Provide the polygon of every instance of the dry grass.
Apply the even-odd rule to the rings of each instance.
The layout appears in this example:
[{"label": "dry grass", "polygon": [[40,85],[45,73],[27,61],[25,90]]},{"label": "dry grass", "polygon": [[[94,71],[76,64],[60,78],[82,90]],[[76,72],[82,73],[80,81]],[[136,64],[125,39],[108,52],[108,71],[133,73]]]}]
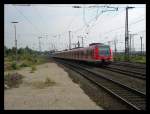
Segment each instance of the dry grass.
[{"label": "dry grass", "polygon": [[45,80],[46,81],[36,81],[31,83],[31,84],[33,87],[38,89],[42,89],[49,86],[53,86],[57,83],[51,80],[51,79],[47,77]]},{"label": "dry grass", "polygon": [[34,65],[31,66],[31,71],[29,72],[34,73],[35,70],[37,70],[36,66]]},{"label": "dry grass", "polygon": [[21,75],[17,73],[13,73],[15,74],[6,74],[4,77],[4,79],[5,89],[9,88],[18,87],[19,87],[19,86],[22,82],[22,80],[24,76]]}]

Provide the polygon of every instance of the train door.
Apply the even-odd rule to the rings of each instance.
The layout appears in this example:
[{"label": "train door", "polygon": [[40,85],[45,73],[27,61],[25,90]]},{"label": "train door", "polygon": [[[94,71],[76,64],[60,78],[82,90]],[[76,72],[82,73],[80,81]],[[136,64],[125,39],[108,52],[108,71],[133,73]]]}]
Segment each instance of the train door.
[{"label": "train door", "polygon": [[92,48],[89,48],[88,53],[88,59],[91,60],[92,60]]}]

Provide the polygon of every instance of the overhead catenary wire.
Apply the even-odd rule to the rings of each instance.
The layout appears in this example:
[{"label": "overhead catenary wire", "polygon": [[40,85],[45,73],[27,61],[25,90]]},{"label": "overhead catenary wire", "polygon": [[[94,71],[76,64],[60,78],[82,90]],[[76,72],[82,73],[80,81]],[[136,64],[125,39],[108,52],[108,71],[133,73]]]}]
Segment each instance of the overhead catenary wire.
[{"label": "overhead catenary wire", "polygon": [[37,8],[32,6],[32,7],[34,11],[34,13],[35,11],[38,16],[39,17],[43,20],[41,21],[43,25],[46,25],[47,27],[47,25],[44,20],[43,17],[43,15],[42,17]]},{"label": "overhead catenary wire", "polygon": [[[101,34],[104,35],[112,32],[117,30],[124,29],[124,26],[122,26],[111,30],[104,33]],[[133,25],[145,20],[145,18],[141,18],[143,19],[138,20],[135,22],[129,23],[129,26]]]},{"label": "overhead catenary wire", "polygon": [[36,33],[37,31],[39,35],[39,31],[42,35],[42,33],[30,20],[23,14],[21,10],[19,10],[15,5],[14,7],[19,13],[21,15],[25,18],[24,19],[28,20],[26,21],[28,22],[33,26],[36,31]]}]

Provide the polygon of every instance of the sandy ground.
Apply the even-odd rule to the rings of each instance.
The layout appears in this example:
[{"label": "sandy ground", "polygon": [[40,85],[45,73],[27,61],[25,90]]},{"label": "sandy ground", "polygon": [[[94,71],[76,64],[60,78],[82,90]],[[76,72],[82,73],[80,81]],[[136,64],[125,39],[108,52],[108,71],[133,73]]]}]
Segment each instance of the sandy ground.
[{"label": "sandy ground", "polygon": [[[26,77],[23,79],[23,83],[18,87],[20,88],[16,88],[5,90],[4,95],[4,109],[7,110],[13,110],[17,109],[18,110],[27,110],[25,109],[34,110],[53,110],[58,109],[56,110],[61,110],[65,109],[74,110],[78,109],[78,110],[82,109],[87,110],[91,109],[96,110],[102,110],[102,108],[96,105],[84,92],[78,85],[73,82],[72,81],[66,72],[61,68],[56,65],[58,64],[52,63],[48,63],[41,65],[37,66],[37,70],[33,73],[30,73],[31,69],[32,68],[25,68],[17,72],[21,74]],[[55,82],[55,84],[51,85],[51,86],[39,88],[41,83],[44,82],[47,77]],[[39,84],[39,87],[36,85]]]}]

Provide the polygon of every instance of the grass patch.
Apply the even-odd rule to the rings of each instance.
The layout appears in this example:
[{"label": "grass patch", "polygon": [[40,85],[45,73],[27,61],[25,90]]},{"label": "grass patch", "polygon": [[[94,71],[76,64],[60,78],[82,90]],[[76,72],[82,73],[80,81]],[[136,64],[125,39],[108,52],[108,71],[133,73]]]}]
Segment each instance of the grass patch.
[{"label": "grass patch", "polygon": [[34,70],[30,71],[33,72],[37,69],[33,67],[36,67],[32,65],[39,65],[47,62],[48,61],[47,58],[46,58],[42,56],[38,56],[34,57],[30,56],[24,56],[26,57],[23,56],[19,57],[18,55],[19,60],[18,58],[17,65],[14,60],[9,56],[10,57],[6,57],[4,58],[5,62],[4,66],[5,70],[6,71],[11,70],[15,70],[26,67],[30,67]]},{"label": "grass patch", "polygon": [[23,76],[17,73],[11,74],[7,73],[9,74],[4,75],[4,79],[5,89],[17,87],[19,87],[19,86],[22,82]]},{"label": "grass patch", "polygon": [[[140,63],[144,63],[145,65],[146,61],[146,56],[134,55],[133,55],[129,57],[129,61],[131,62]],[[118,55],[114,56],[114,61],[126,61],[126,57],[123,55]]]},{"label": "grass patch", "polygon": [[30,65],[25,62],[24,62],[19,66],[22,67],[30,67],[28,66]]},{"label": "grass patch", "polygon": [[130,58],[131,60],[131,61],[139,63],[146,63],[146,56],[135,56]]},{"label": "grass patch", "polygon": [[46,81],[40,81],[32,82],[32,86],[35,88],[40,89],[42,89],[49,86],[53,86],[57,83],[55,82],[49,78],[48,77],[44,80]]},{"label": "grass patch", "polygon": [[17,64],[15,63],[17,62],[12,62],[11,67],[13,70],[16,70],[20,68],[21,67]]}]

